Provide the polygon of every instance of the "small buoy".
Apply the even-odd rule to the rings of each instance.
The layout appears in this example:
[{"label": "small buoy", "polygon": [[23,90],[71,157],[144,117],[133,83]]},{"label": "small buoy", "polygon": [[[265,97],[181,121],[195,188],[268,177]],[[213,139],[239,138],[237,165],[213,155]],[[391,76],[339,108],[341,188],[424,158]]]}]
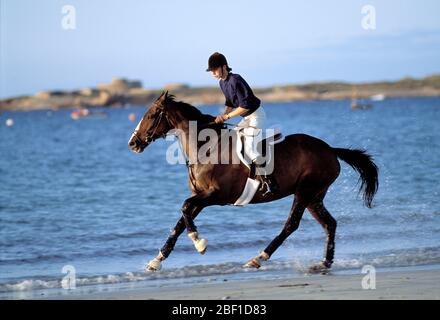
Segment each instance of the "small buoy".
[{"label": "small buoy", "polygon": [[136,114],[134,113],[130,113],[128,117],[129,120],[131,121],[135,121],[136,117]]},{"label": "small buoy", "polygon": [[71,117],[74,121],[75,120],[79,119],[80,115],[78,111],[75,111],[71,112]]},{"label": "small buoy", "polygon": [[6,126],[11,127],[15,124],[14,123],[13,119],[9,118],[6,120]]}]

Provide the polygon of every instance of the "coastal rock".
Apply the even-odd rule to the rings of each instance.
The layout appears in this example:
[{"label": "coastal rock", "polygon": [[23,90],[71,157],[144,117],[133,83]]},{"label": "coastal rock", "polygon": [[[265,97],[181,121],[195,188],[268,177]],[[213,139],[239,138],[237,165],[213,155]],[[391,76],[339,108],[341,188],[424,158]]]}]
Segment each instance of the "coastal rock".
[{"label": "coastal rock", "polygon": [[[306,100],[341,100],[352,99],[354,88],[356,92],[356,98],[367,99],[379,95],[386,97],[440,96],[440,75],[433,75],[422,79],[406,78],[396,81],[355,84],[340,82],[311,83],[296,85],[286,85],[263,88],[254,88],[254,92],[263,102],[286,102]],[[119,107],[127,105],[149,105],[163,90],[143,89],[141,81],[122,78],[114,78],[109,84],[98,84],[97,88],[84,88],[72,91],[66,91],[56,90],[39,92],[33,96],[20,96],[0,100],[0,110],[17,110],[56,109],[78,107]],[[166,84],[165,89],[176,95],[177,99],[196,105],[211,104],[224,104],[224,97],[219,87],[203,87],[193,88],[186,84],[178,83]]]}]

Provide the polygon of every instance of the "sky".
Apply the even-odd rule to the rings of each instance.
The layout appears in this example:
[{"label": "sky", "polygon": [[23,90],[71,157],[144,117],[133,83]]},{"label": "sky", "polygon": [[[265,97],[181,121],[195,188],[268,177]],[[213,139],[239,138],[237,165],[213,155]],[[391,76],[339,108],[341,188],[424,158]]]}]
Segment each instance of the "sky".
[{"label": "sky", "polygon": [[[440,72],[440,0],[383,0],[379,1],[361,0],[306,1],[286,0],[224,0],[220,1],[200,0],[166,0],[162,1],[140,0],[0,0],[0,98],[33,93],[45,90],[72,90],[108,82],[117,77],[141,80],[146,88],[161,88],[170,83],[184,83],[194,86],[216,86],[218,82],[206,71],[208,56],[215,51],[224,52],[233,71],[242,75],[252,87],[336,80],[358,82],[393,80],[409,76],[417,78]],[[67,4],[75,9],[74,26],[71,13],[62,10]],[[361,12],[365,5],[374,7],[375,19],[372,20],[372,10]],[[73,29],[66,28],[67,17],[70,25]]]}]

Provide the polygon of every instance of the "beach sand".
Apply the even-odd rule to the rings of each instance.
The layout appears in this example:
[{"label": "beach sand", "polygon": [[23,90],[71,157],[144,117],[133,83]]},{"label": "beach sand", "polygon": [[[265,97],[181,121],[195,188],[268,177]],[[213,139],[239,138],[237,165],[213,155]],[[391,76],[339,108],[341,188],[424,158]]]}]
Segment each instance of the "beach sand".
[{"label": "beach sand", "polygon": [[355,299],[359,300],[370,299],[440,299],[440,270],[421,270],[419,271],[395,271],[379,272],[375,273],[376,283],[376,289],[362,289],[362,281],[366,274],[340,274],[318,275],[306,275],[289,279],[224,281],[224,279],[218,279],[214,281],[181,286],[145,287],[122,289],[105,292],[99,292],[87,294],[74,294],[58,298],[62,299],[134,299],[149,300],[154,299],[187,300],[237,300],[245,299],[253,300],[258,299],[267,300],[275,299],[279,300],[302,299]]}]

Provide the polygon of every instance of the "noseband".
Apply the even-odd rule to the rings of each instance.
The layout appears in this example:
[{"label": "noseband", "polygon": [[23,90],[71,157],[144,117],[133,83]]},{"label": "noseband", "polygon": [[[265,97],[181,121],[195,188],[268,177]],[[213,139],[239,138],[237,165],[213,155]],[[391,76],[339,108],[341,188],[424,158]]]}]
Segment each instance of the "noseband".
[{"label": "noseband", "polygon": [[[155,119],[154,119],[152,127],[153,132],[150,134],[147,133],[145,140],[143,140],[139,137],[139,133],[136,129],[133,133],[134,137],[136,138],[136,142],[139,143],[142,148],[149,146],[147,145],[159,138],[164,138],[166,135],[166,133],[156,137],[154,137],[154,135],[161,121],[164,116],[164,111],[163,109]],[[168,122],[166,115],[165,116],[165,120]]]}]

